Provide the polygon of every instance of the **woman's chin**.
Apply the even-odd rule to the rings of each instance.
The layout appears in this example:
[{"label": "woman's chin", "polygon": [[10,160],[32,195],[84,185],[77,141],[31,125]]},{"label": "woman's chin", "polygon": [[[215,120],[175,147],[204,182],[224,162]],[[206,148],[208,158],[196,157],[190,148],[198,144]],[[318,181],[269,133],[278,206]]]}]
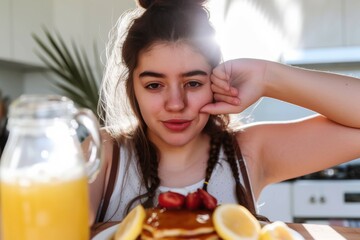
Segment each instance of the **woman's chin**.
[{"label": "woman's chin", "polygon": [[186,144],[190,142],[190,140],[188,139],[167,139],[169,140],[165,141],[165,145],[166,144],[173,147],[182,147],[186,145]]},{"label": "woman's chin", "polygon": [[193,138],[182,136],[166,136],[166,137],[158,139],[155,143],[156,145],[172,147],[182,147],[186,145],[192,141],[193,139]]}]

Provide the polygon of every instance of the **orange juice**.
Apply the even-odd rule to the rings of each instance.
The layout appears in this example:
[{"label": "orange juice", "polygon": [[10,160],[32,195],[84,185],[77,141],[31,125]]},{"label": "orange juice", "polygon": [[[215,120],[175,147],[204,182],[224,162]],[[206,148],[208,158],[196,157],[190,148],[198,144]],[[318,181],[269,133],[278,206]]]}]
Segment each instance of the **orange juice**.
[{"label": "orange juice", "polygon": [[2,222],[3,240],[89,240],[88,210],[89,206],[88,193],[88,185],[86,176],[60,180],[54,179],[47,181],[32,181],[26,180],[20,178],[16,181],[9,181],[2,179],[0,184],[1,198],[1,216]]}]

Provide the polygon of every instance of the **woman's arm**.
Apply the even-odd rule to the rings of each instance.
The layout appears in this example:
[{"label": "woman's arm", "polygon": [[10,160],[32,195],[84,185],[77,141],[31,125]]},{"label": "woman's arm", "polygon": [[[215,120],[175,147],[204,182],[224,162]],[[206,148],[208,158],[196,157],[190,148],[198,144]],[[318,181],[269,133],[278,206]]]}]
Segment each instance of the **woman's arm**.
[{"label": "woman's arm", "polygon": [[271,97],[298,105],[322,114],[295,121],[264,123],[256,123],[242,127],[243,131],[238,134],[238,141],[243,154],[247,161],[255,195],[259,194],[262,188],[268,184],[299,176],[335,165],[360,157],[360,93],[360,79],[335,74],[305,70],[267,61],[246,59],[242,59],[227,62],[214,69],[212,79],[215,102],[204,107],[202,111],[214,114],[225,113],[239,113],[264,96]]},{"label": "woman's arm", "polygon": [[355,128],[348,127],[334,122],[321,115],[317,115],[294,121],[280,122],[255,123],[255,124],[244,126],[243,130],[237,134],[238,142],[248,166],[254,192],[256,197],[264,187],[269,184],[300,176],[325,169],[360,157],[360,130]]},{"label": "woman's arm", "polygon": [[264,81],[266,85],[264,95],[270,97],[292,103],[312,110],[325,116],[329,119],[343,125],[356,128],[360,128],[360,79],[342,75],[302,69],[271,62],[267,62],[265,77]]},{"label": "woman's arm", "polygon": [[269,97],[295,104],[299,106],[307,108],[319,113],[334,121],[347,126],[352,127],[360,128],[360,79],[342,75],[302,69],[264,60],[248,59],[236,59],[224,63],[215,68],[211,77],[212,87],[214,94],[215,103],[206,105],[201,111],[213,114],[230,113],[240,113],[252,104],[262,97]]}]

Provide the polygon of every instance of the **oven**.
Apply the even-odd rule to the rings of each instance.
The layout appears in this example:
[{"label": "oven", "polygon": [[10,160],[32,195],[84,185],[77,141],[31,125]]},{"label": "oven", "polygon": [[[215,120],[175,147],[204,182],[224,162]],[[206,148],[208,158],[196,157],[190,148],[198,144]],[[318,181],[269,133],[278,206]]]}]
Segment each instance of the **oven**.
[{"label": "oven", "polygon": [[293,182],[292,194],[293,198],[293,214],[294,222],[303,223],[321,223],[341,226],[356,227],[360,227],[360,164],[343,165],[305,176]]}]

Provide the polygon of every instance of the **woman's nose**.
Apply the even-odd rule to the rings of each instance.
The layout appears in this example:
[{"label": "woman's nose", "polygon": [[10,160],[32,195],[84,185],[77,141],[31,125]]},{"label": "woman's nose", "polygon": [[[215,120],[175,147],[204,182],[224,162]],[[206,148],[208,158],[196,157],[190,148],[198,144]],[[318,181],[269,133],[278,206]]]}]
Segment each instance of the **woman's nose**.
[{"label": "woman's nose", "polygon": [[179,88],[173,88],[168,91],[165,103],[165,109],[168,111],[180,111],[184,108],[186,104],[185,99],[185,94],[183,89]]}]

